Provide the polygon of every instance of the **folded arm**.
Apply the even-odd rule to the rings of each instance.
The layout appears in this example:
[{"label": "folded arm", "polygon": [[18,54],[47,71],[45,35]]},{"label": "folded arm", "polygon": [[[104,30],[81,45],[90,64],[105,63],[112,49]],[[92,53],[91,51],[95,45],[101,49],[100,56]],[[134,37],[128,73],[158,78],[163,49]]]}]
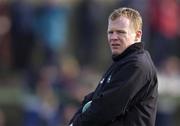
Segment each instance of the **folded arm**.
[{"label": "folded arm", "polygon": [[83,113],[78,113],[74,118],[72,122],[74,126],[95,126],[104,125],[113,120],[118,116],[123,115],[126,109],[126,108],[130,102],[137,93],[144,85],[145,72],[141,67],[136,65],[137,64],[132,64],[123,67],[113,75],[112,76],[111,82],[106,85],[106,87],[103,92],[101,92],[99,96],[95,98],[92,99],[92,102],[90,107]]}]

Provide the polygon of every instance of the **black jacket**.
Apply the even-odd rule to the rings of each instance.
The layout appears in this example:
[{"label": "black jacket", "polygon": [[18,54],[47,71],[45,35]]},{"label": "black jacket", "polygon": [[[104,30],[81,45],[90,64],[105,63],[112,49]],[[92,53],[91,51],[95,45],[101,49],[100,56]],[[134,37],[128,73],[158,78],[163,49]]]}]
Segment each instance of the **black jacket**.
[{"label": "black jacket", "polygon": [[[80,108],[77,112],[72,119],[70,123],[73,123],[73,126],[154,126],[155,122],[157,107],[157,98],[158,98],[156,70],[151,59],[149,54],[143,47],[142,43],[135,43],[129,47],[120,55],[113,58],[114,61],[111,67],[107,71],[102,78],[97,87],[96,90],[85,97]],[[82,114],[82,108],[89,100],[92,100],[91,106]]]}]

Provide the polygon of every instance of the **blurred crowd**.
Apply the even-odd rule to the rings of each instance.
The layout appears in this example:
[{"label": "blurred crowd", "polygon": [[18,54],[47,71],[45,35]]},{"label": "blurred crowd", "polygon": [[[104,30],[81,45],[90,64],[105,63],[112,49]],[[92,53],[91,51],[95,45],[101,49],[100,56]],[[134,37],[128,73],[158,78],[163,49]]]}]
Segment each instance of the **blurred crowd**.
[{"label": "blurred crowd", "polygon": [[107,30],[107,19],[110,12],[116,8],[123,6],[133,7],[141,12],[144,22],[142,43],[144,43],[146,49],[150,51],[153,60],[157,68],[159,83],[159,107],[157,117],[156,126],[180,126],[178,118],[180,115],[180,53],[180,0],[42,0],[38,1],[32,0],[15,0],[11,1],[5,0],[0,0],[0,126],[67,126],[68,122],[80,104],[84,95],[92,91],[97,85],[101,75],[105,70],[111,61],[111,57],[106,38]]}]

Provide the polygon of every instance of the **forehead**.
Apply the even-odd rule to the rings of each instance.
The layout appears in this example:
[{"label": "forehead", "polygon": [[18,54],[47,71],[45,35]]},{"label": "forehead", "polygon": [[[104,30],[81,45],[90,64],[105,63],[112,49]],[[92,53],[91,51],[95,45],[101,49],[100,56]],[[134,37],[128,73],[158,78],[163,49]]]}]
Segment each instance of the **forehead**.
[{"label": "forehead", "polygon": [[109,20],[108,27],[108,29],[122,29],[129,28],[130,24],[130,20],[126,17],[120,17],[114,20]]}]

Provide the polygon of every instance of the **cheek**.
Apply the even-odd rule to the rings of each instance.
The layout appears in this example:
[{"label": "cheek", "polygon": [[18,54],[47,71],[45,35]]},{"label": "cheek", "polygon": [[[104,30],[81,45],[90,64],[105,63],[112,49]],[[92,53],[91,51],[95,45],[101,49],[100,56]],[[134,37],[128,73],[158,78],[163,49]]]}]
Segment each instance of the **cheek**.
[{"label": "cheek", "polygon": [[126,36],[126,42],[128,45],[133,43],[134,41],[134,37],[130,35]]},{"label": "cheek", "polygon": [[108,35],[107,39],[109,44],[110,44],[110,36]]},{"label": "cheek", "polygon": [[126,44],[129,40],[129,38],[125,35],[124,35],[120,37],[120,40],[125,46]]},{"label": "cheek", "polygon": [[108,42],[110,39],[110,35],[107,35]]}]

